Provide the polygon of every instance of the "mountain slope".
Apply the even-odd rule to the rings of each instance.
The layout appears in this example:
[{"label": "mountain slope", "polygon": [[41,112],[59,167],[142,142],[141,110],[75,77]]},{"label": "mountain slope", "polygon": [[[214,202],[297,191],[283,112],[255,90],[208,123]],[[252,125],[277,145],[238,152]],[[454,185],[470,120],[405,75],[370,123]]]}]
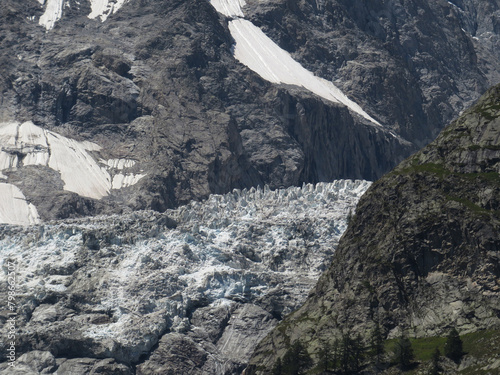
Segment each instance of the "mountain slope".
[{"label": "mountain slope", "polygon": [[[17,186],[31,204],[37,206],[41,220],[101,213],[113,213],[147,208],[161,211],[197,199],[205,198],[211,193],[224,193],[236,188],[269,185],[273,188],[299,185],[303,182],[331,181],[338,177],[375,179],[391,166],[394,160],[409,152],[409,145],[340,104],[322,98],[303,88],[292,85],[273,85],[237,61],[233,55],[233,41],[226,19],[205,0],[127,1],[112,9],[107,1],[52,1],[42,5],[36,0],[27,0],[26,4],[8,0],[0,5],[1,28],[0,49],[0,129],[30,124],[75,142],[89,141],[96,145],[89,154],[95,164],[107,173],[106,187],[100,196],[83,195],[70,189],[60,171],[42,163],[25,163],[26,148],[49,147],[33,142],[9,148],[8,143],[16,144],[15,134],[0,145],[6,163],[1,164],[3,182]],[[47,31],[43,15],[54,5],[63,5],[61,17]],[[315,137],[324,141],[317,149],[318,154],[311,152]],[[108,167],[119,159],[125,168]],[[108,17],[94,17],[94,7]],[[33,176],[44,183],[32,187]],[[308,136],[297,141],[299,131]],[[43,203],[49,200],[55,202],[50,208]],[[326,162],[319,155],[328,155]]]},{"label": "mountain slope", "polygon": [[[0,128],[32,124],[72,142],[90,142],[95,146],[81,157],[89,161],[89,174],[98,171],[101,186],[99,195],[76,192],[61,170],[41,161],[27,163],[33,149],[52,148],[35,142],[16,145],[15,135],[1,144],[1,179],[8,191],[21,190],[24,208],[35,206],[40,220],[147,209],[163,210],[217,193],[266,184],[274,188],[345,178],[377,179],[419,146],[432,139],[441,128],[489,86],[499,81],[498,31],[496,26],[499,0],[454,2],[414,0],[402,2],[304,1],[296,4],[282,1],[220,1],[192,0],[68,1],[4,0],[0,6]],[[283,57],[274,68],[273,79],[258,70],[278,56]],[[255,38],[245,47],[239,36]],[[275,76],[288,68],[294,74]],[[249,58],[261,61],[254,66],[249,65]]]},{"label": "mountain slope", "polygon": [[498,34],[498,20],[500,16],[500,0],[461,0],[457,1],[437,0],[378,0],[369,2],[344,0],[323,1],[309,0],[298,2],[249,0],[245,11],[249,19],[257,25],[304,66],[316,74],[334,82],[344,92],[356,100],[363,98],[363,109],[376,114],[378,120],[404,138],[421,147],[435,138],[441,129],[472,103],[489,87],[499,82],[500,42]]},{"label": "mountain slope", "polygon": [[294,341],[299,340],[306,345],[308,352],[318,360],[318,350],[321,340],[331,342],[346,332],[359,333],[367,340],[376,325],[380,324],[386,338],[396,338],[403,332],[413,337],[443,336],[454,326],[462,333],[500,328],[500,85],[491,89],[470,109],[443,131],[435,141],[402,163],[398,167],[375,183],[360,200],[356,214],[341,240],[330,267],[322,276],[304,305],[285,319],[275,330],[260,343],[252,359],[248,372],[267,373]]}]

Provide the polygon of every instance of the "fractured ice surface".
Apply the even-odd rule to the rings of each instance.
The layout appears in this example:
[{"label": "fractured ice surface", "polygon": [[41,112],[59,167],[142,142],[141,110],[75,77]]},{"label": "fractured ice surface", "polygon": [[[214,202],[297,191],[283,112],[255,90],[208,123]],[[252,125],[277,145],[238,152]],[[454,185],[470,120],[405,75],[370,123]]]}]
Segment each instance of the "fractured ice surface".
[{"label": "fractured ice surface", "polygon": [[[25,230],[0,229],[0,269],[8,259],[18,265],[19,305],[39,306],[41,299],[53,290],[58,292],[60,304],[70,300],[71,293],[80,293],[86,302],[81,304],[82,310],[56,323],[63,340],[83,336],[88,353],[99,354],[105,344],[111,353],[120,347],[137,361],[142,353],[147,353],[165,332],[183,332],[206,344],[203,328],[191,318],[199,310],[228,306],[234,309],[246,306],[269,310],[268,302],[273,301],[280,314],[285,315],[302,303],[322,272],[328,265],[346,225],[346,218],[370,183],[365,181],[340,181],[272,191],[265,189],[236,190],[226,195],[212,195],[204,202],[194,202],[163,214],[147,211],[122,215],[100,216],[37,226]],[[244,359],[251,355],[254,347],[236,347],[228,334],[204,347],[214,357],[217,365],[222,366],[236,354]],[[18,328],[18,337],[30,337],[51,327],[31,319]],[[100,324],[74,324],[97,311],[107,311],[114,318]],[[99,242],[99,249],[89,248],[83,238],[91,232]],[[168,229],[159,225],[166,216],[177,220],[177,228]],[[0,284],[6,283],[6,274],[0,272]],[[273,326],[269,326],[258,335],[265,335]],[[218,373],[206,368],[204,373]]]}]

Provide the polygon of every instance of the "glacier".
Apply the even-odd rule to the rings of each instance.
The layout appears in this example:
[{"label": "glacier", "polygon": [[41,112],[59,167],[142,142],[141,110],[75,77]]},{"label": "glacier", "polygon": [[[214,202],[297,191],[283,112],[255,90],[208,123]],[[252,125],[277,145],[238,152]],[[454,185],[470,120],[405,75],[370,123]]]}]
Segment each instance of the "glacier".
[{"label": "glacier", "polygon": [[[39,18],[39,24],[45,27],[47,31],[52,30],[56,22],[62,18],[63,12],[64,0],[38,0],[41,6],[45,6],[43,15]],[[87,17],[91,19],[99,19],[103,22],[112,14],[116,13],[128,0],[87,0],[90,2],[91,12]],[[70,6],[67,3],[66,6]]]},{"label": "glacier", "polygon": [[[18,307],[18,339],[20,349],[50,352],[62,361],[80,356],[90,358],[110,358],[123,363],[136,365],[137,373],[147,373],[166,357],[161,353],[179,342],[193,346],[204,358],[193,374],[235,373],[248,359],[255,345],[286,315],[302,303],[329,261],[346,226],[349,212],[354,212],[357,201],[370,185],[367,181],[338,180],[331,183],[321,183],[271,191],[268,187],[233,192],[223,195],[213,195],[203,202],[195,202],[164,213],[144,211],[121,215],[101,216],[47,223],[25,227],[0,224],[0,298],[6,298],[7,262],[16,264]],[[176,364],[178,372],[184,358],[166,359],[166,366]]]}]

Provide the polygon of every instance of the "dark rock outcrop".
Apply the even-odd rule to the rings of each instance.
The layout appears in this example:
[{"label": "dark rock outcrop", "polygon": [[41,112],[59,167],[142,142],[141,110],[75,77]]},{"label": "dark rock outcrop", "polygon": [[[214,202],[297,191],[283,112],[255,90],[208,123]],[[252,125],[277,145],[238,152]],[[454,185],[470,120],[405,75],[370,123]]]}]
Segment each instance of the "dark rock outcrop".
[{"label": "dark rock outcrop", "polygon": [[249,18],[312,72],[334,82],[349,95],[363,103],[363,107],[383,123],[405,139],[420,147],[433,140],[440,130],[481,95],[489,87],[499,82],[500,53],[498,31],[498,21],[500,14],[500,2],[496,0],[433,1],[429,0],[385,1],[380,0],[367,2],[345,0],[323,1],[307,0],[299,2],[248,0],[245,12]]},{"label": "dark rock outcrop", "polygon": [[454,326],[462,333],[500,327],[500,177],[500,86],[495,86],[471,108],[444,130],[435,141],[402,163],[398,167],[375,183],[360,200],[357,211],[341,241],[328,271],[323,274],[304,305],[285,319],[258,347],[252,359],[248,373],[268,373],[278,357],[282,357],[290,344],[298,340],[302,341],[317,361],[317,349],[322,341],[330,342],[346,332],[359,333],[367,340],[376,325],[380,324],[386,338],[398,337],[403,331],[414,337],[444,336]]},{"label": "dark rock outcrop", "polygon": [[[37,22],[42,9],[38,2],[31,0],[30,7],[8,0],[1,4],[0,73],[0,122],[30,122],[69,138],[91,141],[103,147],[93,155],[98,159],[129,159],[137,162],[134,168],[145,176],[134,185],[113,191],[101,202],[86,198],[79,202],[71,195],[63,196],[57,177],[49,170],[33,165],[29,173],[6,171],[7,181],[20,187],[25,196],[38,207],[42,220],[143,209],[164,210],[213,193],[224,193],[234,189],[267,184],[272,188],[329,180],[341,177],[375,179],[397,160],[410,152],[412,146],[382,130],[377,132],[343,107],[323,100],[298,88],[274,87],[233,59],[231,48],[233,42],[225,21],[206,0],[174,1],[130,1],[104,22],[88,19],[89,2],[72,2],[63,8],[63,17],[47,32]],[[32,172],[45,183],[35,187],[25,181]],[[331,148],[336,143],[357,144],[352,150]],[[314,154],[314,142],[318,137],[326,139],[324,145]],[[335,165],[321,159],[324,154],[332,155]],[[54,207],[45,207],[40,196],[54,203]],[[312,137],[300,137],[313,128]],[[331,134],[320,134],[329,128],[334,129]],[[371,160],[375,152],[379,158],[375,161]],[[357,129],[352,135],[349,128]]]}]

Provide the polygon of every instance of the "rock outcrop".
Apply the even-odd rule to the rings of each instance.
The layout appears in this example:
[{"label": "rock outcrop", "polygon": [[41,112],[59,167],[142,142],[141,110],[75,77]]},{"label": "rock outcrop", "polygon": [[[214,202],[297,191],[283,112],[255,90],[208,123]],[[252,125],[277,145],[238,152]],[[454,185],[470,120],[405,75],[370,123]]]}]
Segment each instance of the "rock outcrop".
[{"label": "rock outcrop", "polygon": [[322,276],[303,306],[289,316],[259,344],[247,373],[268,373],[278,358],[282,357],[291,344],[298,340],[302,341],[313,358],[318,362],[318,349],[323,341],[330,342],[348,332],[361,335],[367,342],[376,324],[380,325],[385,338],[399,337],[402,332],[414,337],[445,336],[448,330],[454,327],[463,333],[500,328],[500,86],[496,86],[441,133],[435,141],[402,163],[395,169],[372,185],[360,201],[355,215],[341,240],[330,267]]},{"label": "rock outcrop", "polygon": [[[96,163],[105,169],[109,160],[129,160],[135,163],[133,168],[109,170],[111,187],[106,195],[101,197],[83,195],[67,189],[55,169],[40,163],[31,163],[27,169],[22,148],[44,146],[34,142],[15,148],[6,147],[16,139],[2,140],[1,151],[10,162],[0,164],[2,181],[17,186],[29,202],[38,207],[40,219],[45,220],[145,209],[162,211],[213,194],[227,193],[233,189],[268,185],[272,188],[299,186],[304,182],[331,181],[336,178],[362,178],[371,180],[381,175],[396,160],[409,152],[411,146],[383,129],[373,130],[364,118],[352,113],[342,105],[329,102],[298,87],[271,84],[238,62],[232,55],[233,42],[225,19],[205,0],[125,1],[119,10],[113,9],[104,17],[89,19],[90,1],[68,1],[62,5],[62,14],[49,31],[37,21],[48,6],[32,0],[25,4],[7,0],[1,3],[0,76],[0,128],[29,123],[76,142],[89,141],[98,146],[90,154]],[[315,133],[326,128],[331,132],[319,135],[326,143],[316,155],[310,151],[314,138],[301,136],[312,128]],[[352,145],[353,151],[327,148],[336,142]],[[323,165],[320,156],[327,153],[335,160],[335,165]],[[114,175],[134,183],[114,185]],[[372,154],[381,150],[377,163],[370,160]],[[33,187],[31,175],[44,182]],[[54,202],[47,208],[46,201]]]}]

